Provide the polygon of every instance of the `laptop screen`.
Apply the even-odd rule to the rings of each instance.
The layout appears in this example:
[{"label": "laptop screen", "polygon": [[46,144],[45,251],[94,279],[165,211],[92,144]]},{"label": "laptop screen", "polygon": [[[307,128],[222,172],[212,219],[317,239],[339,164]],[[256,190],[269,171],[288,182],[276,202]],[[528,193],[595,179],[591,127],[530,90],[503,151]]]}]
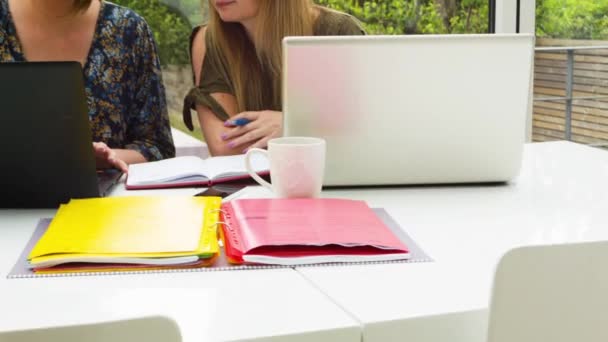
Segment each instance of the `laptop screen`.
[{"label": "laptop screen", "polygon": [[72,198],[97,197],[99,193],[83,80],[83,75],[79,62],[37,62],[35,63],[0,63],[0,73],[2,77],[0,84],[0,127],[4,127],[4,132],[0,136],[0,145],[6,147],[0,162],[2,173],[0,184],[3,195],[0,199],[0,207],[7,208],[34,207],[56,207]]},{"label": "laptop screen", "polygon": [[409,35],[405,36],[365,36],[289,37],[284,40],[284,78],[283,87],[284,134],[288,136],[314,136],[323,138],[328,142],[324,186],[494,182],[505,182],[516,176],[520,167],[530,101],[534,40],[533,35]]}]

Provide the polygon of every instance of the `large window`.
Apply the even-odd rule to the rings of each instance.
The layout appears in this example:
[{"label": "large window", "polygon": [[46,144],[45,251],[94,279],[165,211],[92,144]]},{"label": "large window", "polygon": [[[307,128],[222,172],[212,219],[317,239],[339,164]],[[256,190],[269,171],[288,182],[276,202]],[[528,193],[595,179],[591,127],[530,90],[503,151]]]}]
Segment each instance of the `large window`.
[{"label": "large window", "polygon": [[[352,14],[360,20],[369,34],[440,34],[463,33],[485,33],[489,31],[489,7],[493,0],[315,0],[316,3]],[[192,27],[205,22],[207,15],[207,0],[111,0],[116,3],[133,9],[145,18],[153,30],[159,48],[164,80],[166,86],[170,117],[172,126],[190,133],[183,125],[181,115],[183,97],[192,85],[192,77],[189,62],[189,38]],[[202,138],[198,126],[192,134],[198,138]]]},{"label": "large window", "polygon": [[192,77],[189,56],[189,38],[193,27],[205,21],[207,1],[195,0],[111,0],[116,3],[131,8],[144,17],[152,29],[159,49],[159,53],[163,71],[163,79],[166,89],[171,125],[200,139],[202,135],[199,127],[192,132],[188,131],[183,123],[181,114],[184,96],[192,85]]},{"label": "large window", "polygon": [[369,34],[439,34],[462,33],[488,33],[488,24],[489,0],[483,0],[316,0],[317,3],[352,14],[361,21]]},{"label": "large window", "polygon": [[536,141],[558,140],[563,139],[605,147],[608,142],[608,0],[536,0],[536,25],[537,47],[535,64],[534,101],[532,138]]}]

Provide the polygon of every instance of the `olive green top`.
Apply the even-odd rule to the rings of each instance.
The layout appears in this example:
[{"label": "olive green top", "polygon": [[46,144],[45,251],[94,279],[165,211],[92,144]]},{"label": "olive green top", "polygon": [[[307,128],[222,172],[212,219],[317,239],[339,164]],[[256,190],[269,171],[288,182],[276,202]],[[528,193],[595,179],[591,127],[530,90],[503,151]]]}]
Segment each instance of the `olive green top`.
[{"label": "olive green top", "polygon": [[[205,39],[207,48],[201,71],[200,84],[189,91],[184,100],[183,118],[184,122],[189,129],[193,130],[191,114],[190,110],[195,108],[196,104],[208,107],[219,119],[226,120],[229,118],[222,106],[216,100],[209,95],[213,93],[223,93],[234,94],[234,92],[227,67],[222,61],[220,53],[211,49],[208,34]],[[318,7],[320,10],[320,14],[315,23],[313,29],[313,35],[318,36],[345,35],[364,35],[365,32],[358,20],[352,16],[347,14],[322,7]],[[266,108],[260,109],[276,110],[280,112],[281,108],[273,108],[273,103],[268,103]],[[199,26],[194,29],[191,35],[191,47],[193,38],[202,26]],[[268,83],[268,89],[272,89],[272,84]],[[266,82],[271,82],[270,76]],[[257,109],[248,109],[249,110],[259,110]]]}]

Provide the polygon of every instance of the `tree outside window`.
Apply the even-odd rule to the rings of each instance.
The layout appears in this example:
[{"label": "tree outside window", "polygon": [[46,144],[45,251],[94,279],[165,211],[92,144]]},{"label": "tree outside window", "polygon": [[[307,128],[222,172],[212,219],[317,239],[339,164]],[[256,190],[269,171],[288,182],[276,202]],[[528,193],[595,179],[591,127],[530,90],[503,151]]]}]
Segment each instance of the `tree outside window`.
[{"label": "tree outside window", "polygon": [[537,46],[535,61],[533,141],[545,141],[565,139],[600,146],[608,146],[608,49],[604,48],[608,45],[608,0],[536,0],[536,24]]},{"label": "tree outside window", "polygon": [[[369,34],[439,34],[462,33],[488,33],[488,8],[489,0],[315,0],[316,3],[351,14],[360,20]],[[158,46],[169,107],[169,114],[172,126],[188,132],[181,120],[182,98],[192,85],[189,54],[189,37],[193,27],[205,22],[207,15],[207,0],[110,0],[118,4],[131,8],[144,17],[152,29]],[[198,138],[202,138],[199,128],[192,133]]]}]

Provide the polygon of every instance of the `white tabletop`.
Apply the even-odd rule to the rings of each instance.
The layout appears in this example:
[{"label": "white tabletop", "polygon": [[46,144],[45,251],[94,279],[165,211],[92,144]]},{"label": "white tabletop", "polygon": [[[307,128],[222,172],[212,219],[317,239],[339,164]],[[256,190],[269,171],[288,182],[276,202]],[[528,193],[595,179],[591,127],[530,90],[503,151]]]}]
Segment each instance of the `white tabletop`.
[{"label": "white tabletop", "polygon": [[196,156],[204,159],[209,157],[209,152],[208,147],[206,143],[195,138],[185,133],[178,129],[172,127],[171,129],[173,140],[175,146],[176,152],[176,157],[185,156]]},{"label": "white tabletop", "polygon": [[176,320],[186,341],[235,341],[239,340],[258,341],[272,340],[279,335],[285,341],[360,341],[360,328],[357,322],[337,306],[293,269],[177,273],[132,275],[95,276],[25,279],[7,279],[6,277],[33,231],[39,218],[53,216],[52,210],[0,210],[0,331],[9,331],[25,329],[80,324],[152,315],[165,315]]},{"label": "white tabletop", "polygon": [[372,207],[384,207],[436,262],[431,263],[301,268],[297,269],[364,325],[364,341],[485,341],[487,308],[494,270],[498,260],[508,249],[519,245],[545,244],[608,239],[608,212],[605,208],[608,200],[608,152],[567,142],[527,144],[521,175],[509,185],[486,186],[418,187],[388,189],[328,191],[325,196],[365,199]]},{"label": "white tabletop", "polygon": [[[0,211],[0,331],[150,314],[165,314],[176,319],[187,340],[270,340],[272,336],[284,336],[281,340],[360,341],[363,330],[364,341],[416,340],[421,341],[483,341],[485,335],[486,311],[494,268],[499,257],[509,248],[522,245],[608,239],[608,211],[603,210],[608,199],[608,152],[567,142],[527,144],[521,176],[509,185],[413,187],[327,191],[323,196],[364,199],[373,207],[384,207],[435,261],[430,263],[319,267],[273,270],[190,273],[127,276],[8,280],[3,277],[11,268],[39,218],[51,216],[53,211]],[[127,192],[119,186],[111,195],[166,193],[180,195],[191,195],[203,189],[164,190],[156,192]]]},{"label": "white tabletop", "polygon": [[116,185],[111,188],[108,194],[109,197],[130,196],[192,196],[205,190],[205,187],[196,187],[176,188],[156,189],[134,190],[126,190],[125,183],[127,175],[123,175]]}]

